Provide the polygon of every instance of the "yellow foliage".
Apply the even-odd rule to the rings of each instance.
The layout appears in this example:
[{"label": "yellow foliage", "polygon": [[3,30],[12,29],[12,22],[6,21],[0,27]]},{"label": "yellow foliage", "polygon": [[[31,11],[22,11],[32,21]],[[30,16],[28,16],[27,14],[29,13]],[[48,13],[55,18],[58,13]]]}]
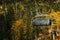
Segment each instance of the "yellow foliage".
[{"label": "yellow foliage", "polygon": [[27,25],[22,21],[24,20],[20,19],[16,21],[14,22],[16,23],[13,23],[12,27],[15,28],[23,27]]},{"label": "yellow foliage", "polygon": [[53,24],[57,26],[60,24],[60,19],[59,15],[60,17],[60,12],[56,12],[52,11],[50,15],[51,18],[55,20],[54,22],[57,24]]},{"label": "yellow foliage", "polygon": [[25,29],[26,31],[26,25],[23,20],[24,19],[20,19],[16,21],[15,21],[12,26],[12,29],[18,34],[15,35],[15,39],[18,40],[19,40],[20,36],[20,30],[22,27],[25,33],[26,33]]}]

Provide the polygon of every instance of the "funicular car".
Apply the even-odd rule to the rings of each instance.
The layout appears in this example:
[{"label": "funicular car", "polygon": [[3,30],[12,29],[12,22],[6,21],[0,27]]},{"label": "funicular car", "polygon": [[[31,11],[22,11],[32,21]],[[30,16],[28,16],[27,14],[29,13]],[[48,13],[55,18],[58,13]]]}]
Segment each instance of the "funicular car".
[{"label": "funicular car", "polygon": [[49,18],[45,18],[49,16],[46,14],[38,14],[40,15],[36,15],[34,18],[33,23],[34,26],[46,26],[51,25],[51,19]]}]

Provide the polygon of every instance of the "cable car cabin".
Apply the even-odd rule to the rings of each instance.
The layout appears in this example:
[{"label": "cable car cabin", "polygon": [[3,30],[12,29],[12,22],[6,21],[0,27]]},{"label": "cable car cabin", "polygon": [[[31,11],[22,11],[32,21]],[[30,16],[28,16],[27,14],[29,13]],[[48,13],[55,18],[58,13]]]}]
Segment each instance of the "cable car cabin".
[{"label": "cable car cabin", "polygon": [[34,20],[33,21],[33,26],[47,26],[51,25],[51,19],[45,17],[49,16],[46,14],[42,14],[40,15],[36,15]]}]

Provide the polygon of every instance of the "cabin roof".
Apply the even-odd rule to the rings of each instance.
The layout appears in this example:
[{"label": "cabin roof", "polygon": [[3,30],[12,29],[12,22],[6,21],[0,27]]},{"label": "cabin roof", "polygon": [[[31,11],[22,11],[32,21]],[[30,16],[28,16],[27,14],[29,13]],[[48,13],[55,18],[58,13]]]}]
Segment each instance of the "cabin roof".
[{"label": "cabin roof", "polygon": [[47,16],[49,15],[46,14],[39,14],[34,17],[36,17]]}]

